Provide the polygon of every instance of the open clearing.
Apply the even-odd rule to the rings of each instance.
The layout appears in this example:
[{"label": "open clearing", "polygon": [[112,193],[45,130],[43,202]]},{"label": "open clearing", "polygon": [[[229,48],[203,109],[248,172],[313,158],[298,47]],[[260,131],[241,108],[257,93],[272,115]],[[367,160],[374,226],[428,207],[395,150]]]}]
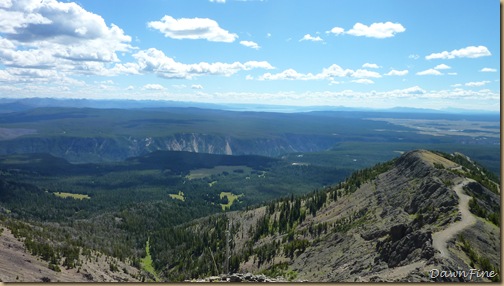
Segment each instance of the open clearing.
[{"label": "open clearing", "polygon": [[156,282],[160,281],[158,277],[152,264],[152,258],[150,252],[149,238],[146,243],[145,249],[146,253],[146,257],[141,260],[141,265],[142,269],[146,271],[152,275],[154,277],[155,281]]},{"label": "open clearing", "polygon": [[62,192],[55,192],[53,194],[59,197],[64,198],[70,197],[71,198],[81,200],[85,199],[89,199],[91,198],[87,195],[82,194],[78,194]]},{"label": "open clearing", "polygon": [[244,196],[244,194],[236,195],[230,192],[221,192],[220,195],[220,199],[222,199],[227,196],[228,202],[227,204],[221,204],[222,210],[224,210],[231,207],[234,201],[243,196]]},{"label": "open clearing", "polygon": [[200,179],[210,177],[214,175],[224,174],[224,172],[231,173],[237,173],[237,172],[242,174],[247,175],[251,173],[253,169],[249,167],[245,166],[217,166],[213,168],[208,168],[196,169],[189,172],[191,173],[185,177],[190,180],[196,179]]},{"label": "open clearing", "polygon": [[177,199],[181,201],[185,201],[184,193],[181,191],[179,191],[178,194],[169,194],[169,196],[173,199]]}]

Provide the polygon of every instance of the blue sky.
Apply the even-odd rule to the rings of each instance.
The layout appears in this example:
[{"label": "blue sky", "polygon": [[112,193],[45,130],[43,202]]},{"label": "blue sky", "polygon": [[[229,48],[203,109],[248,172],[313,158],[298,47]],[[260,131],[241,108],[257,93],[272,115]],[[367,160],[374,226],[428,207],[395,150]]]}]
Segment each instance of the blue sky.
[{"label": "blue sky", "polygon": [[81,0],[76,2],[49,0],[0,0],[0,97],[29,97],[133,99],[150,99],[226,103],[254,103],[296,105],[322,105],[385,108],[398,106],[436,109],[457,108],[498,111],[500,95],[500,46],[499,1],[481,0],[475,1],[433,0],[411,1],[396,0],[308,1],[278,0],[150,0],[143,1],[119,0]]}]

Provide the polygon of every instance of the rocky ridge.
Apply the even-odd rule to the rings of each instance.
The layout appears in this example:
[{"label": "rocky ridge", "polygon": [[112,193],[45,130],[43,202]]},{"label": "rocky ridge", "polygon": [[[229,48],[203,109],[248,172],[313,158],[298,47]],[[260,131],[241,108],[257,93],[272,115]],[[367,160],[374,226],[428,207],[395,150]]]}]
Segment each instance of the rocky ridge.
[{"label": "rocky ridge", "polygon": [[[302,200],[301,205],[306,213],[306,219],[294,224],[289,232],[271,230],[279,221],[281,215],[280,208],[293,208],[294,201],[278,201],[275,206],[228,214],[228,219],[239,227],[234,236],[235,254],[239,255],[251,244],[251,255],[239,265],[239,272],[264,273],[275,270],[280,265],[287,265],[285,271],[296,274],[296,279],[314,282],[380,282],[472,281],[477,282],[491,281],[486,277],[446,277],[431,275],[432,271],[446,271],[451,272],[500,268],[500,228],[482,217],[477,217],[469,211],[468,201],[473,197],[481,201],[480,206],[490,212],[500,209],[499,196],[493,193],[478,182],[467,178],[471,172],[440,154],[423,150],[407,152],[400,157],[385,171],[367,180],[355,180],[358,188],[352,191],[345,184],[327,190],[327,197],[316,214],[307,213],[310,196]],[[266,235],[260,235],[258,240],[251,239],[254,228],[267,218],[270,225]],[[299,246],[292,255],[288,255],[288,249]],[[332,199],[334,192],[338,192],[338,200]]]},{"label": "rocky ridge", "polygon": [[[250,273],[232,273],[230,274],[222,274],[218,276],[213,276],[200,279],[185,280],[184,282],[229,282],[233,283],[240,282],[256,282],[254,283],[271,282],[275,283],[278,282],[290,282],[283,277],[279,276],[275,278],[268,277],[262,274],[257,275]],[[289,281],[292,282],[309,282],[307,281],[299,280],[297,281]]]}]

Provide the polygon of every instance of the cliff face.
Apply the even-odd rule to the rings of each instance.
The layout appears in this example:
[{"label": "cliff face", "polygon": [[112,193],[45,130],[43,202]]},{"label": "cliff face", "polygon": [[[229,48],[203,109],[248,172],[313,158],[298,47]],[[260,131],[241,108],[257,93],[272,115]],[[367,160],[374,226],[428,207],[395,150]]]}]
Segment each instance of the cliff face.
[{"label": "cliff face", "polygon": [[[237,228],[233,242],[235,255],[246,258],[240,263],[239,272],[279,273],[278,269],[284,269],[282,273],[294,273],[297,280],[320,282],[389,281],[491,281],[490,271],[497,272],[500,267],[500,224],[491,223],[488,214],[500,211],[499,195],[490,191],[480,183],[470,178],[472,171],[436,153],[421,150],[406,153],[389,165],[362,172],[340,185],[315,194],[302,199],[299,205],[303,219],[296,219],[296,201],[284,200],[269,206],[244,212],[231,213],[227,216]],[[475,199],[480,209],[484,209],[487,214],[479,218],[469,210]],[[468,275],[472,269],[487,271],[487,276]],[[312,213],[313,203],[318,203],[320,208]],[[279,227],[282,221],[287,222],[288,226]],[[380,168],[386,170],[373,175]]]},{"label": "cliff face", "polygon": [[333,136],[322,136],[285,134],[280,136],[264,138],[238,138],[222,135],[187,133],[180,133],[167,137],[135,137],[127,136],[105,137],[67,137],[63,136],[51,137],[21,137],[11,140],[0,141],[0,154],[25,153],[49,153],[57,157],[62,157],[72,162],[87,163],[85,162],[119,161],[131,157],[140,156],[157,150],[184,151],[215,154],[238,155],[252,154],[256,155],[275,156],[292,152],[309,152],[325,150],[337,143],[338,139]]}]

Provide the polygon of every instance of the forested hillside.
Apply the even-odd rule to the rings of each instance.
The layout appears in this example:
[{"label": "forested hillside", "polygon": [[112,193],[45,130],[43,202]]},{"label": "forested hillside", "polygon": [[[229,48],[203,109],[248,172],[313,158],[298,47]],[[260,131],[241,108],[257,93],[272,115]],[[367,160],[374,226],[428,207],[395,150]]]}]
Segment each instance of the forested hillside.
[{"label": "forested hillside", "polygon": [[[353,281],[358,277],[363,281],[430,281],[426,273],[429,264],[444,267],[468,267],[469,263],[490,271],[499,271],[500,191],[497,177],[463,155],[418,151],[407,153],[396,159],[354,172],[343,181],[343,173],[327,169],[327,174],[319,173],[321,166],[312,170],[317,177],[295,181],[300,174],[310,174],[309,166],[283,165],[277,160],[258,157],[232,157],[186,153],[156,153],[117,164],[76,166],[49,156],[9,156],[2,158],[0,194],[2,225],[21,241],[28,252],[45,262],[52,271],[85,267],[83,262],[102,254],[109,257],[110,271],[119,271],[118,265],[128,265],[138,270],[129,278],[141,281],[178,281],[199,279],[227,272],[250,272],[273,277],[281,276],[284,281]],[[440,235],[461,219],[457,214],[466,207],[476,219],[455,236]],[[48,173],[38,172],[35,163],[49,160],[56,167]],[[333,175],[332,183],[316,186],[315,182]],[[461,203],[462,189],[471,198],[465,206]],[[62,175],[56,181],[57,166],[66,166]],[[189,166],[181,163],[192,156],[200,157],[201,161],[191,158]],[[248,187],[232,185],[245,179]],[[448,243],[448,254],[437,248]],[[490,253],[484,251],[485,245],[499,251]],[[278,199],[257,200],[270,196]],[[229,208],[246,210],[228,212]],[[477,241],[474,231],[481,233]],[[353,271],[344,270],[351,264]]]}]

